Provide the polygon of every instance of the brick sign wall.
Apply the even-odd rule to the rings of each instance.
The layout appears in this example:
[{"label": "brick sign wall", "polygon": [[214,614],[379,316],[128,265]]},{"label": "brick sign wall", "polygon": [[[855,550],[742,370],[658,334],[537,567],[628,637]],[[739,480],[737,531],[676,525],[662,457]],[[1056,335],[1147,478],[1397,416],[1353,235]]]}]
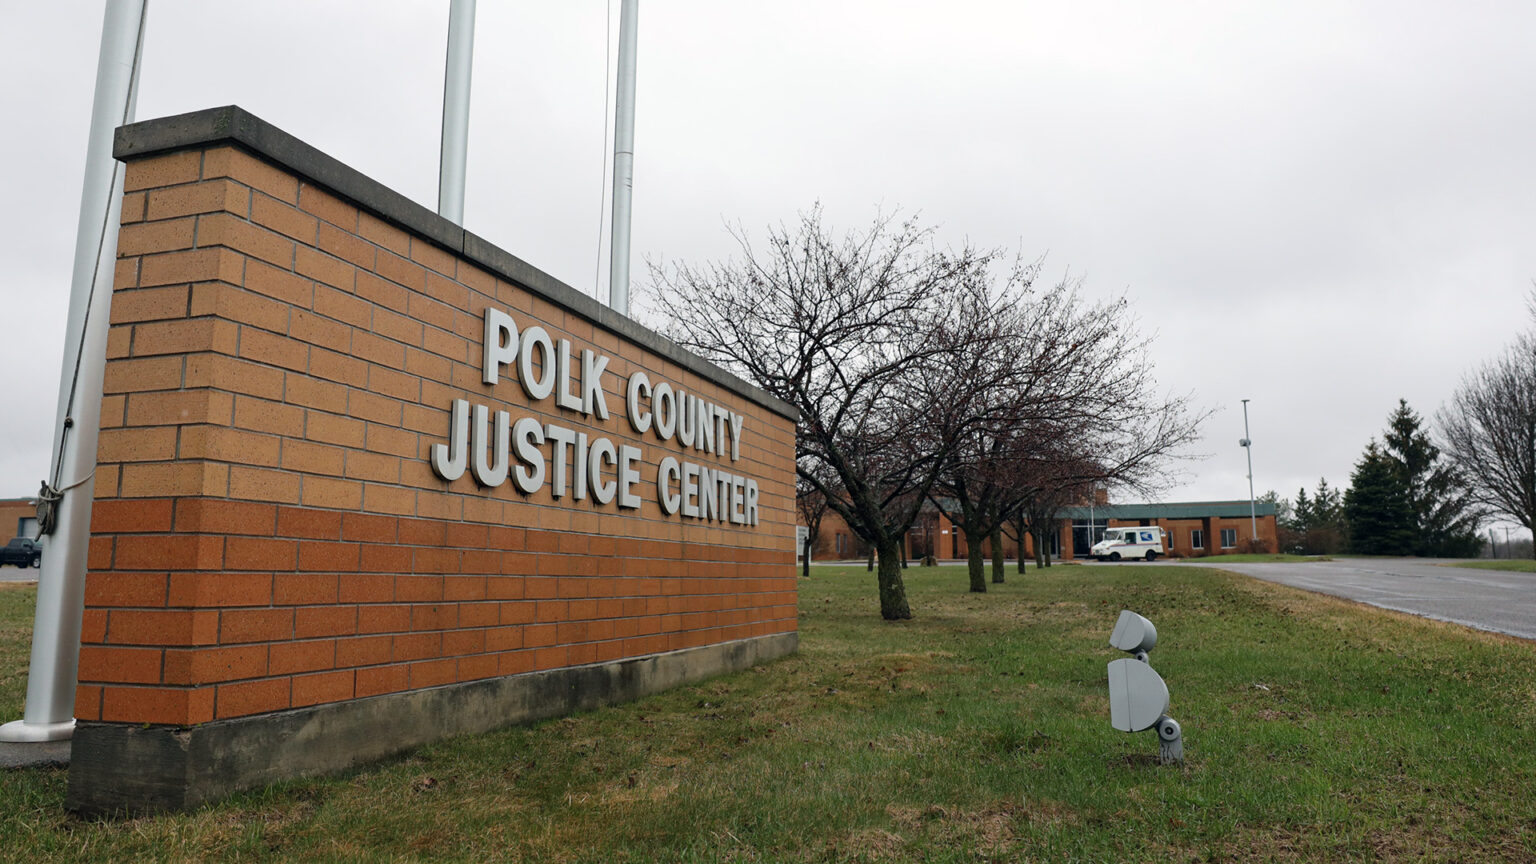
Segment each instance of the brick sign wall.
[{"label": "brick sign wall", "polygon": [[[364,699],[381,718],[423,709],[409,694],[488,681],[546,680],[564,670],[736,645],[735,659],[665,676],[656,687],[794,649],[793,412],[772,399],[235,108],[125,128],[117,147],[128,168],[112,315],[76,713],[81,722],[70,798],[83,811],[125,805],[123,766],[145,759],[143,725],[221,729],[226,737],[269,718],[314,724]],[[407,739],[320,759],[295,750],[292,770],[252,757],[229,778],[173,794],[162,805],[184,805],[273,777],[341,766],[419,741]],[[563,704],[496,714],[473,729],[551,713]]]}]

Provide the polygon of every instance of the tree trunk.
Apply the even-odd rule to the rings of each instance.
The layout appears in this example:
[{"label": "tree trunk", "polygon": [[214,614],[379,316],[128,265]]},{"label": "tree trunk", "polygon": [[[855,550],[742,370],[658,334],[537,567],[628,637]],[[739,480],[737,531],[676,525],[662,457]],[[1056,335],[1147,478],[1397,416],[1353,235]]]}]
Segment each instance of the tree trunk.
[{"label": "tree trunk", "polygon": [[802,578],[809,578],[810,573],[809,569],[813,544],[812,539],[808,536],[803,548],[803,563]]},{"label": "tree trunk", "polygon": [[1045,539],[1042,531],[1035,528],[1032,532],[1036,567],[1038,571],[1045,566],[1045,558],[1046,552]]},{"label": "tree trunk", "polygon": [[[867,571],[872,572],[875,570],[876,556],[876,549],[872,546],[869,551],[867,562]],[[883,565],[885,559],[885,555],[881,555],[881,560]]]},{"label": "tree trunk", "polygon": [[886,620],[906,620],[912,617],[906,596],[900,568],[899,540],[893,540],[882,545],[879,560],[878,583],[882,618]]},{"label": "tree trunk", "polygon": [[992,583],[997,584],[1003,584],[1005,580],[1005,557],[1002,542],[1002,536],[1001,525],[993,527],[990,539],[992,547]]},{"label": "tree trunk", "polygon": [[985,577],[985,567],[981,547],[980,538],[973,539],[967,534],[967,546],[968,566],[970,581],[970,592],[983,593],[987,592]]}]

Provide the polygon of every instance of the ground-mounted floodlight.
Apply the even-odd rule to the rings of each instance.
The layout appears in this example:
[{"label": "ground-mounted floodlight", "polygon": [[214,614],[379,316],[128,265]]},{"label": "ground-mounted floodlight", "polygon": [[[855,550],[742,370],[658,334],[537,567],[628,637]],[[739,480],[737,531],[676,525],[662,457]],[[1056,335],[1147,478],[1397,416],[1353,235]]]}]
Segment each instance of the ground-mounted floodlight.
[{"label": "ground-mounted floodlight", "polygon": [[1181,729],[1178,723],[1167,715],[1169,704],[1169,690],[1161,677],[1149,664],[1148,653],[1157,642],[1156,627],[1147,619],[1129,610],[1122,610],[1110,638],[1111,646],[1135,655],[1110,662],[1107,666],[1112,727],[1123,732],[1138,732],[1156,728],[1160,743],[1159,761],[1165,764],[1183,761]]}]

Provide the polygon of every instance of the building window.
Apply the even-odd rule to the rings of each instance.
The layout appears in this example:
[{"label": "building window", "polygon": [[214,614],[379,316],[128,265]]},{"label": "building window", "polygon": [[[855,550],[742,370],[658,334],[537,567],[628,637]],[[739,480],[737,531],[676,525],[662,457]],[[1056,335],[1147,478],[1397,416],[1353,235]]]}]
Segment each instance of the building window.
[{"label": "building window", "polygon": [[1192,549],[1203,549],[1205,545],[1204,535],[1202,529],[1192,529],[1190,533],[1191,538],[1190,543]]},{"label": "building window", "polygon": [[1225,549],[1236,547],[1236,534],[1235,529],[1221,529],[1220,535],[1221,539],[1221,547]]}]

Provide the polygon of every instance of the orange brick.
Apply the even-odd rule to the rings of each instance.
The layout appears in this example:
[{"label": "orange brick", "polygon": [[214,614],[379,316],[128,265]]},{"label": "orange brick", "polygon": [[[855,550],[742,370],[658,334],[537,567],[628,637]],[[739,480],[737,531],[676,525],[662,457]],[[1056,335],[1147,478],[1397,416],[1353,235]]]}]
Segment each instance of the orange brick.
[{"label": "orange brick", "polygon": [[293,624],[294,614],[292,609],[226,609],[219,613],[219,643],[224,644],[260,642],[291,641],[294,637]]},{"label": "orange brick", "polygon": [[[377,254],[374,270],[378,275],[389,281],[416,291],[424,291],[426,286],[426,268],[399,255],[380,249]],[[402,305],[391,307],[403,312],[406,308]]]},{"label": "orange brick", "polygon": [[291,689],[288,677],[278,678],[218,685],[216,692],[216,718],[225,718],[272,712],[291,708]]},{"label": "orange brick", "polygon": [[204,499],[181,499],[176,502],[175,513],[176,530],[186,532],[203,532],[229,534],[272,535],[275,527],[276,507],[270,504],[235,501]]},{"label": "orange brick", "polygon": [[285,401],[291,404],[321,409],[333,413],[344,413],[346,409],[346,388],[333,382],[317,380],[303,375],[291,374],[287,376]]},{"label": "orange brick", "polygon": [[407,347],[405,371],[412,376],[438,381],[447,381],[452,377],[453,363],[446,358],[415,347]]},{"label": "orange brick", "polygon": [[138,287],[139,259],[135,258],[122,258],[117,261],[114,270],[112,286],[114,290],[124,290]]},{"label": "orange brick", "polygon": [[[295,251],[295,270],[299,275],[322,284],[350,292],[355,287],[356,269],[355,265],[305,245],[300,244]],[[319,285],[316,300],[318,312],[318,303]]]},{"label": "orange brick", "polygon": [[130,356],[131,352],[132,328],[128,326],[117,326],[109,329],[106,356],[109,361]]},{"label": "orange brick", "polygon": [[283,395],[283,371],[221,354],[199,354],[186,358],[185,386],[189,388],[208,387],[269,399],[281,399]]},{"label": "orange brick", "polygon": [[222,426],[200,425],[183,427],[180,432],[178,454],[182,460],[210,459],[226,462],[236,462],[275,468],[279,464],[281,440],[275,436],[261,434]]},{"label": "orange brick", "polygon": [[305,541],[300,544],[299,559],[299,569],[314,572],[354,571],[358,569],[360,549],[359,544],[342,542]]},{"label": "orange brick", "polygon": [[364,486],[364,509],[370,512],[399,515],[413,515],[415,511],[415,490],[379,484],[369,483]]},{"label": "orange brick", "polygon": [[293,504],[299,501],[300,475],[270,469],[241,466],[229,466],[229,494],[232,498]]},{"label": "orange brick", "polygon": [[[281,464],[283,468],[309,474],[320,474],[338,476],[343,473],[345,451],[341,448],[295,440],[284,440],[282,447]],[[293,434],[302,435],[303,430],[302,411],[299,410],[299,430]],[[360,500],[360,485],[357,494]]]},{"label": "orange brick", "polygon": [[222,564],[222,550],[223,538],[191,535],[123,535],[116,538],[114,563],[116,568],[122,570],[180,570],[216,568]]},{"label": "orange brick", "polygon": [[279,402],[238,395],[234,398],[234,425],[239,428],[292,437],[301,437],[304,429],[304,416],[302,408]]},{"label": "orange brick", "polygon": [[152,500],[140,499],[132,501],[114,500],[98,501],[93,504],[91,515],[91,532],[96,533],[125,533],[170,531],[172,523],[172,499]]},{"label": "orange brick", "polygon": [[181,388],[183,379],[182,372],[183,358],[179,356],[165,356],[134,359],[120,359],[109,361],[105,368],[104,393],[126,393]]},{"label": "orange brick", "polygon": [[241,327],[239,357],[292,370],[303,371],[307,368],[309,360],[309,346],[301,341],[250,327]]},{"label": "orange brick", "polygon": [[412,690],[452,683],[457,679],[457,664],[453,658],[410,663],[409,685]]},{"label": "orange brick", "polygon": [[361,554],[358,569],[365,573],[374,572],[400,573],[409,571],[411,564],[411,552],[409,548],[390,544],[364,544],[361,548]]},{"label": "orange brick", "polygon": [[371,329],[373,305],[349,292],[320,285],[314,289],[314,311],[319,314],[364,329]]},{"label": "orange brick", "polygon": [[158,648],[132,648],[112,646],[81,645],[79,655],[78,678],[85,681],[117,683],[161,683],[162,651]]},{"label": "orange brick", "polygon": [[354,390],[349,393],[347,413],[351,416],[364,420],[398,427],[401,417],[401,406],[399,401],[362,390]]},{"label": "orange brick", "polygon": [[[395,371],[376,365],[370,365],[368,369],[367,390],[382,400],[387,397],[408,402],[418,402],[421,395],[421,384],[418,377]],[[391,419],[385,421],[396,427],[401,424],[401,408],[399,402],[391,402],[387,411]]]},{"label": "orange brick", "polygon": [[272,595],[272,575],[268,573],[219,572],[173,573],[169,577],[168,604],[174,606],[187,606],[201,608],[247,606],[264,606],[270,604]]},{"label": "orange brick", "polygon": [[446,541],[446,527],[444,523],[437,521],[418,519],[401,519],[398,523],[400,542],[409,545],[443,545]]},{"label": "orange brick", "polygon": [[226,180],[214,181],[148,190],[146,218],[156,220],[220,211],[225,211],[245,216],[249,209],[249,189]]},{"label": "orange brick", "polygon": [[251,221],[284,235],[312,246],[317,242],[318,221],[314,216],[265,195],[256,194],[251,203]]},{"label": "orange brick", "polygon": [[401,255],[408,254],[410,246],[410,236],[404,231],[392,224],[385,221],[363,210],[360,214],[357,230],[358,235],[376,244]]},{"label": "orange brick", "polygon": [[251,259],[245,266],[243,284],[249,290],[301,308],[309,308],[313,301],[314,291],[313,283],[282,268],[276,267]]},{"label": "orange brick", "polygon": [[437,632],[424,632],[418,633],[400,634],[392,637],[392,658],[396,661],[408,661],[439,657],[441,653],[441,634]]},{"label": "orange brick", "polygon": [[195,645],[212,644],[218,636],[218,612],[199,610],[135,610],[113,609],[107,616],[107,634],[112,644],[133,645]]},{"label": "orange brick", "polygon": [[372,331],[380,336],[410,345],[420,345],[423,337],[423,328],[422,324],[406,315],[382,308],[376,308],[373,312],[373,322]]},{"label": "orange brick", "polygon": [[[206,466],[199,463],[170,462],[166,463],[139,463],[122,466],[119,495],[125,498],[158,497],[169,495],[185,495],[224,494],[224,488],[216,488],[205,470]],[[102,470],[98,469],[98,489],[102,483]]]},{"label": "orange brick", "polygon": [[350,344],[352,332],[350,326],[319,315],[301,310],[294,310],[291,323],[288,331],[291,337],[313,345],[322,345],[344,352]]},{"label": "orange brick", "polygon": [[166,649],[164,682],[170,684],[202,684],[261,677],[268,675],[268,645],[245,645],[229,647],[214,647],[190,649]]},{"label": "orange brick", "polygon": [[200,151],[193,150],[135,160],[127,164],[124,185],[125,193],[157,187],[193,182],[198,179],[203,155]]},{"label": "orange brick", "polygon": [[76,688],[74,715],[78,720],[93,721],[100,720],[101,702],[101,687],[95,685],[79,684]]},{"label": "orange brick", "polygon": [[225,567],[232,570],[256,570],[275,571],[294,570],[297,558],[297,543],[291,540],[262,537],[244,537],[234,536],[225,539]]},{"label": "orange brick", "polygon": [[408,689],[409,675],[407,665],[395,665],[357,669],[356,674],[355,698],[361,698]]},{"label": "orange brick", "polygon": [[[323,221],[319,226],[318,237],[319,248],[323,251],[362,268],[371,270],[374,264],[377,247],[352,233],[338,229]],[[360,279],[364,274],[360,271],[357,275]]]},{"label": "orange brick", "polygon": [[364,634],[402,632],[410,630],[411,614],[411,606],[403,604],[370,604],[358,608],[358,631]]},{"label": "orange brick", "polygon": [[195,282],[220,281],[239,285],[244,277],[246,260],[236,252],[221,248],[203,248],[144,256],[140,262],[138,284],[142,287]]},{"label": "orange brick", "polygon": [[443,577],[403,574],[398,574],[395,578],[395,600],[420,602],[442,600]]},{"label": "orange brick", "polygon": [[459,313],[454,306],[421,294],[411,294],[407,300],[407,314],[409,319],[452,332]]},{"label": "orange brick", "polygon": [[342,521],[342,536],[344,540],[374,543],[393,543],[397,536],[397,520],[393,517],[354,513],[344,514]]},{"label": "orange brick", "polygon": [[124,225],[143,221],[145,217],[147,192],[134,192],[123,195],[119,221]]},{"label": "orange brick", "polygon": [[337,603],[339,579],[337,574],[291,573],[276,573],[274,577],[273,603],[281,605],[319,604]]},{"label": "orange brick", "polygon": [[167,286],[129,290],[119,290],[113,294],[110,313],[110,322],[114,324],[187,318],[189,314],[189,288],[184,285]]},{"label": "orange brick", "polygon": [[189,218],[123,225],[119,232],[118,254],[135,256],[153,253],[189,249],[194,245],[196,218]]},{"label": "orange brick", "polygon": [[335,664],[335,652],[336,644],[334,640],[321,639],[296,642],[277,643],[270,646],[269,672],[274,675],[284,675],[302,672],[311,672],[324,669],[331,669]]},{"label": "orange brick", "polygon": [[212,391],[170,391],[166,392],[135,393],[128,396],[125,420],[129,426],[159,426],[179,424],[228,423],[232,415],[233,399],[229,394]]},{"label": "orange brick", "polygon": [[295,708],[318,704],[348,700],[354,697],[354,686],[355,673],[349,670],[343,670],[316,674],[294,676],[292,684],[292,704]]},{"label": "orange brick", "polygon": [[450,278],[455,275],[457,260],[456,256],[425,240],[417,237],[411,237],[410,259]]},{"label": "orange brick", "polygon": [[191,725],[213,720],[213,688],[197,689],[133,686],[110,686],[102,688],[100,720],[104,722],[143,724]]},{"label": "orange brick", "polygon": [[299,208],[304,211],[349,231],[356,231],[358,222],[358,212],[357,208],[328,193],[319,187],[308,184],[302,184],[299,194]]},{"label": "orange brick", "polygon": [[298,181],[283,169],[271,165],[233,147],[222,147],[205,151],[202,175],[204,180],[227,177],[264,192],[284,202],[293,203],[297,201]]},{"label": "orange brick", "polygon": [[[472,270],[462,261],[457,261],[458,277],[451,277],[428,271],[426,293],[434,300],[442,301],[453,308],[463,310],[471,308],[471,290],[459,281],[455,280],[467,270]],[[481,314],[481,308],[472,309],[477,320]],[[616,354],[616,349],[607,353]],[[483,298],[474,302],[483,302]],[[619,344],[615,341],[615,347]]]},{"label": "orange brick", "polygon": [[405,363],[405,346],[398,342],[364,332],[358,331],[353,334],[351,351],[355,357],[398,370],[403,370]]},{"label": "orange brick", "polygon": [[[375,306],[401,313],[406,313],[408,309],[410,291],[400,285],[368,272],[358,271],[355,290],[358,297],[369,302]],[[378,254],[381,259],[390,253],[381,250]]]},{"label": "orange brick", "polygon": [[312,376],[357,387],[366,386],[368,364],[359,358],[315,346],[311,348],[309,372]]},{"label": "orange brick", "polygon": [[444,656],[459,656],[467,654],[479,654],[485,650],[485,634],[483,630],[454,630],[443,633],[442,641],[442,652]]},{"label": "orange brick", "polygon": [[289,326],[290,308],[287,304],[238,287],[221,283],[201,283],[192,287],[189,311],[190,316],[215,316],[222,319],[279,333],[285,333]]},{"label": "orange brick", "polygon": [[347,668],[372,665],[388,662],[392,648],[392,637],[386,636],[363,636],[336,640],[336,667]]},{"label": "orange brick", "polygon": [[321,540],[339,540],[341,529],[341,514],[325,510],[310,508],[285,507],[280,509],[277,532],[280,536]]},{"label": "orange brick", "polygon": [[420,446],[420,439],[416,433],[396,428],[387,424],[367,423],[365,446],[369,451],[413,459],[420,458],[424,452]]},{"label": "orange brick", "polygon": [[182,354],[211,351],[223,354],[234,354],[238,345],[238,327],[231,322],[213,318],[197,318],[141,323],[134,325],[132,336],[132,354],[136,357],[170,354]]},{"label": "orange brick", "polygon": [[358,632],[358,613],[356,607],[348,606],[308,606],[295,609],[295,636],[300,639],[353,635]]},{"label": "orange brick", "polygon": [[163,573],[126,573],[93,571],[87,574],[85,589],[85,602],[87,606],[144,607],[162,607],[166,604],[167,588],[167,575]]},{"label": "orange brick", "polygon": [[400,458],[388,455],[355,450],[346,452],[345,476],[371,481],[394,483],[400,481]]},{"label": "orange brick", "polygon": [[362,505],[363,484],[359,481],[309,475],[303,478],[302,483],[300,503],[307,507],[354,510],[360,509]]},{"label": "orange brick", "polygon": [[478,680],[498,676],[499,659],[494,655],[487,655],[467,656],[458,658],[457,667],[457,681],[463,681]]}]

